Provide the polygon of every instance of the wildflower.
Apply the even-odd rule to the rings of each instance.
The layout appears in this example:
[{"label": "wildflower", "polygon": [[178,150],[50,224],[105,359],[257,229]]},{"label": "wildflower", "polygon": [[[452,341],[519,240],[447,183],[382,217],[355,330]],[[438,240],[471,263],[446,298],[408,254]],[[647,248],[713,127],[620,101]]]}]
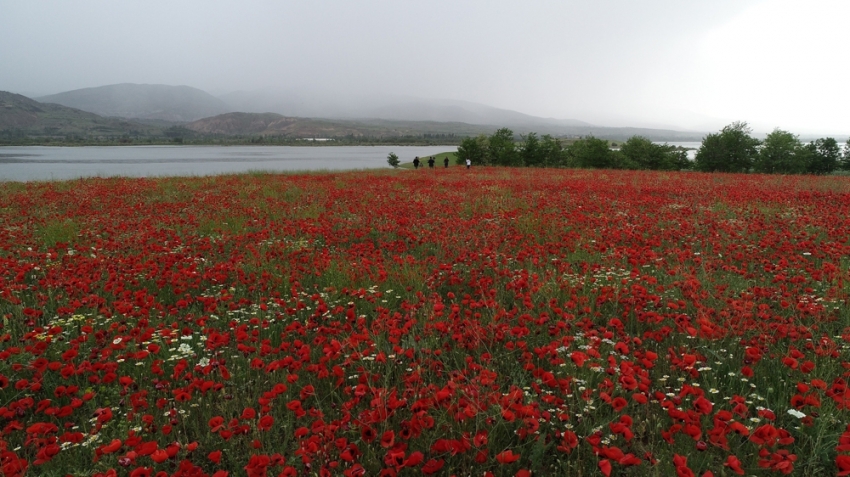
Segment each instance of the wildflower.
[{"label": "wildflower", "polygon": [[508,464],[516,461],[520,459],[520,454],[514,454],[510,449],[499,453],[496,455],[496,459],[499,463],[504,464]]},{"label": "wildflower", "polygon": [[734,472],[739,475],[744,475],[745,471],[741,467],[741,462],[737,457],[733,455],[729,455],[726,460],[723,466],[727,467]]}]

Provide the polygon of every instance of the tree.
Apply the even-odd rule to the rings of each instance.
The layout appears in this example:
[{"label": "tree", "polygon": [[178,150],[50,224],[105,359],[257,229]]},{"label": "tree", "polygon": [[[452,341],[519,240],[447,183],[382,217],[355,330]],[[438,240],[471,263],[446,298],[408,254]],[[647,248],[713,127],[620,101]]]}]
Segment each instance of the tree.
[{"label": "tree", "polygon": [[509,166],[522,166],[522,159],[516,148],[514,141],[513,131],[507,128],[501,128],[488,138],[488,155],[491,161],[494,165]]},{"label": "tree", "polygon": [[550,135],[546,134],[541,137],[540,146],[540,153],[543,159],[543,166],[548,167],[556,167],[563,166],[565,160],[564,153],[564,149],[561,143]]},{"label": "tree", "polygon": [[614,168],[618,166],[616,157],[613,151],[610,149],[607,141],[590,136],[578,140],[571,145],[567,150],[568,160],[568,165],[581,168]]},{"label": "tree", "polygon": [[519,155],[523,164],[526,166],[535,167],[545,166],[545,158],[541,143],[536,134],[532,132],[527,135],[519,149]]},{"label": "tree", "polygon": [[564,151],[563,147],[559,141],[548,134],[544,135],[539,138],[533,131],[523,138],[524,140],[520,146],[518,152],[519,158],[518,162],[530,167],[555,167],[562,166],[564,162]]},{"label": "tree", "polygon": [[686,169],[690,167],[686,152],[675,147],[667,144],[662,145],[656,144],[647,138],[640,136],[632,136],[621,146],[620,151],[626,162],[639,169],[662,170],[675,170]]},{"label": "tree", "polygon": [[400,162],[398,157],[394,152],[390,152],[388,156],[387,155],[387,160],[388,164],[394,168],[396,168],[399,166]]},{"label": "tree", "polygon": [[828,174],[838,169],[841,161],[841,151],[836,140],[830,137],[817,139],[806,146],[810,156],[807,172],[814,174]]},{"label": "tree", "polygon": [[845,171],[850,171],[850,137],[845,143],[843,153],[840,164],[840,168]]},{"label": "tree", "polygon": [[714,171],[725,172],[748,172],[758,154],[758,148],[760,141],[750,136],[751,130],[746,122],[736,122],[724,127],[719,133],[706,135],[696,154],[694,166],[696,170],[710,172]]},{"label": "tree", "polygon": [[777,128],[766,137],[754,163],[754,168],[757,172],[768,173],[799,174],[807,171],[810,154],[803,146],[797,136],[791,133]]},{"label": "tree", "polygon": [[476,137],[470,137],[464,138],[458,148],[456,155],[456,163],[460,165],[465,164],[468,158],[472,165],[486,165],[490,163],[487,155],[488,147],[488,138],[483,134]]}]

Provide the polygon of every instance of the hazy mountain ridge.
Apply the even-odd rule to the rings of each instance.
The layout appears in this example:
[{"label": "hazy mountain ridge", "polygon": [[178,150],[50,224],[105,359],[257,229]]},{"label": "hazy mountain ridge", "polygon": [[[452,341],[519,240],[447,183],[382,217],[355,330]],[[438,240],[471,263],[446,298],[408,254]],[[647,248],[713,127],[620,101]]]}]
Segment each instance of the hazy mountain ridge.
[{"label": "hazy mountain ridge", "polygon": [[[654,140],[700,140],[704,133],[662,129],[596,126],[579,120],[542,118],[470,102],[444,99],[432,100],[403,96],[355,96],[337,97],[315,93],[231,93],[219,99],[200,90],[186,86],[120,84],[71,91],[39,98],[43,100],[61,101],[65,105],[40,103],[16,94],[14,115],[4,113],[0,129],[24,129],[35,135],[91,134],[96,135],[127,134],[130,130],[145,135],[162,136],[165,129],[176,124],[185,124],[186,128],[200,134],[225,135],[270,135],[288,137],[336,137],[349,136],[383,138],[423,135],[467,136],[491,133],[500,127],[508,127],[518,134],[536,133],[572,137],[592,135],[608,139],[624,139],[632,135],[642,135]],[[120,120],[115,117],[130,117],[133,121]],[[98,117],[96,110],[111,117]],[[51,125],[41,124],[50,117]],[[68,104],[84,106],[88,111]],[[237,107],[248,111],[233,112]]]},{"label": "hazy mountain ridge", "polygon": [[266,136],[282,136],[295,138],[336,137],[351,135],[359,137],[398,137],[408,135],[433,134],[447,134],[470,135],[488,132],[489,128],[475,127],[459,123],[420,122],[383,120],[339,120],[291,117],[285,116],[275,113],[245,113],[238,112],[224,114],[209,118],[205,118],[185,125],[187,129],[203,134]]},{"label": "hazy mountain ridge", "polygon": [[599,126],[575,119],[544,118],[466,101],[442,99],[425,99],[405,96],[377,95],[349,96],[335,96],[312,92],[278,91],[239,91],[218,96],[235,110],[258,113],[273,112],[288,116],[323,118],[354,121],[391,127],[404,122],[407,127],[411,123],[426,124],[430,123],[451,124],[455,127],[451,132],[461,135],[489,134],[498,128],[507,127],[519,134],[536,133],[557,136],[577,136],[594,135],[601,138],[624,139],[631,135],[643,135],[654,140],[700,140],[705,133],[667,129]]},{"label": "hazy mountain ridge", "polygon": [[4,92],[0,92],[0,130],[13,129],[26,129],[31,127],[38,122],[39,113],[44,113],[45,111],[38,102],[24,96],[12,93]]},{"label": "hazy mountain ridge", "polygon": [[109,117],[115,117],[163,120],[175,122],[187,122],[232,111],[228,105],[219,99],[201,90],[187,86],[156,85],[125,83],[74,90],[37,98],[41,102],[51,102]]},{"label": "hazy mountain ridge", "polygon": [[85,135],[120,135],[139,132],[149,134],[159,129],[118,118],[105,118],[89,112],[56,104],[46,103],[41,103],[21,95],[0,91],[0,131],[18,131],[35,136],[44,136],[78,134]]},{"label": "hazy mountain ridge", "polygon": [[187,129],[204,134],[233,135],[278,135],[292,137],[301,134],[306,134],[310,137],[320,137],[352,134],[362,135],[352,127],[348,129],[337,127],[332,123],[303,118],[286,117],[276,113],[252,113],[232,112],[195,121],[185,125]]},{"label": "hazy mountain ridge", "polygon": [[303,91],[239,91],[218,96],[235,111],[262,113],[271,112],[293,117],[315,117],[333,119],[376,119],[406,121],[427,121],[465,123],[473,125],[490,125],[514,127],[537,125],[587,127],[592,125],[581,120],[542,118],[514,111],[466,101],[443,99],[426,99],[408,96],[388,95],[337,95]]},{"label": "hazy mountain ridge", "polygon": [[[214,117],[201,119],[185,125],[187,129],[202,134],[257,136],[282,136],[296,138],[326,137],[331,138],[351,135],[359,137],[389,138],[413,135],[452,135],[461,137],[492,133],[500,126],[430,121],[409,121],[385,119],[369,119],[343,120],[304,118],[283,116],[276,113],[228,113]],[[595,126],[551,126],[538,124],[515,128],[514,133],[522,135],[532,133],[577,137],[582,136],[594,136],[599,138],[622,140],[634,135],[644,136],[657,141],[675,141],[702,140],[698,133],[640,128],[610,128]]]},{"label": "hazy mountain ridge", "polygon": [[572,119],[541,118],[513,111],[466,101],[442,99],[425,99],[407,96],[387,95],[336,95],[305,91],[273,91],[235,92],[215,97],[201,90],[187,86],[153,85],[125,83],[76,90],[35,98],[39,102],[51,102],[105,116],[142,120],[146,123],[159,125],[155,121],[188,122],[232,112],[259,113],[276,113],[286,117],[319,118],[334,120],[373,120],[451,123],[479,126],[508,127],[521,131],[537,131],[556,135],[567,134],[562,128],[579,127],[593,127],[589,123]]}]

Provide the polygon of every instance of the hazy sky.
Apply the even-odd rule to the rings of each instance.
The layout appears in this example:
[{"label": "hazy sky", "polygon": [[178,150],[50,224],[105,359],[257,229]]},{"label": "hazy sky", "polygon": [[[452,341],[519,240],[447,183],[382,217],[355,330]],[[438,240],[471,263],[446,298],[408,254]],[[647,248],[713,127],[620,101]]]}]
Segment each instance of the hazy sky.
[{"label": "hazy sky", "polygon": [[850,44],[850,0],[615,0],[549,1],[373,0],[235,1],[215,0],[76,1],[0,0],[0,90],[36,95],[123,82],[189,85],[217,94],[240,90],[275,89],[325,91],[344,94],[383,93],[466,100],[540,116],[579,119],[604,125],[669,126],[713,131],[734,120],[745,120],[762,132],[778,127],[800,134],[829,133],[844,139],[850,134],[850,93],[846,87],[847,48]]}]

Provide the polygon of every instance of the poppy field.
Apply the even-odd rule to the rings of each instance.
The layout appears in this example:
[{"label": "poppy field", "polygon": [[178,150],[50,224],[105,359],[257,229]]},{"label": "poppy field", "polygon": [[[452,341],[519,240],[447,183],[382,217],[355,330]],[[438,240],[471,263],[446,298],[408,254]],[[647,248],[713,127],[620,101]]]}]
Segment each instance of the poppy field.
[{"label": "poppy field", "polygon": [[61,182],[1,183],[0,190],[0,474],[7,476],[409,476],[850,475],[850,178],[832,177],[454,167],[434,170],[245,175],[183,178],[98,178]]}]

